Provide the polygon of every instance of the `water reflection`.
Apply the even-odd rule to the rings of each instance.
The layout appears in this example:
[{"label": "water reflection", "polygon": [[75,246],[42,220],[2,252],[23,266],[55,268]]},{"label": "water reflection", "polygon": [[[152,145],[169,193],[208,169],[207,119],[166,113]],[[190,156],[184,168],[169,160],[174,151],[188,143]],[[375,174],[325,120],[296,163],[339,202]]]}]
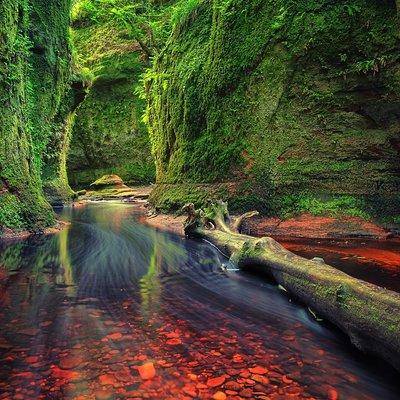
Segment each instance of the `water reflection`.
[{"label": "water reflection", "polygon": [[290,302],[274,287],[255,277],[242,273],[224,272],[220,267],[225,260],[210,246],[159,232],[136,222],[137,210],[133,206],[117,204],[95,204],[84,208],[63,210],[62,218],[71,221],[71,226],[56,236],[10,245],[0,245],[0,264],[4,275],[1,279],[0,336],[0,399],[48,399],[145,398],[156,399],[211,398],[219,391],[218,397],[274,399],[290,398],[347,399],[397,399],[399,394],[395,374],[387,365],[371,366],[373,361],[355,352],[341,335],[312,321],[303,308]]}]

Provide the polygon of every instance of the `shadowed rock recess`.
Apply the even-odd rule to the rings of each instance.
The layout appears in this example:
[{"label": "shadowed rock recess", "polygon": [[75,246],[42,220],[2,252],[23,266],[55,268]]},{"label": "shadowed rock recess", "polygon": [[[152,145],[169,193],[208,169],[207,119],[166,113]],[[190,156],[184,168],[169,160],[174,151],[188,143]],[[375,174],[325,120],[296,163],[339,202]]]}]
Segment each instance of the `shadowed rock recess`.
[{"label": "shadowed rock recess", "polygon": [[199,204],[207,197],[229,199],[232,210],[255,208],[265,213],[284,216],[304,212],[318,213],[323,208],[358,216],[377,217],[390,220],[399,213],[400,91],[399,32],[395,1],[321,1],[209,0],[198,2],[198,6],[175,29],[166,48],[156,60],[153,69],[147,78],[148,108],[147,115],[157,168],[158,187],[153,193],[151,201],[161,209],[178,209],[186,200]]}]

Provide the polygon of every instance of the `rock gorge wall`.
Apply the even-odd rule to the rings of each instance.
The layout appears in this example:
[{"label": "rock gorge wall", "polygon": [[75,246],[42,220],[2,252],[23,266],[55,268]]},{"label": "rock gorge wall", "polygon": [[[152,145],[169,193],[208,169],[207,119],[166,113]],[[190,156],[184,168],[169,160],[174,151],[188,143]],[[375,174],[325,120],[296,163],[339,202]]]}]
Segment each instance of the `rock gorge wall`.
[{"label": "rock gorge wall", "polygon": [[399,215],[400,162],[400,54],[399,27],[394,0],[309,1],[231,0],[202,0],[175,30],[166,48],[155,61],[153,71],[147,75],[148,110],[147,114],[153,151],[156,161],[158,186],[152,196],[152,202],[161,209],[176,209],[186,201],[202,202],[208,196],[229,198],[233,209],[256,207],[268,214],[287,215],[300,212],[343,211],[355,215],[368,216]]},{"label": "rock gorge wall", "polygon": [[[145,102],[135,90],[141,87],[141,76],[146,66],[137,43],[128,36],[126,31],[111,20],[104,17],[96,17],[83,10],[84,2],[76,2],[72,22],[73,32],[72,36],[76,53],[75,58],[84,74],[91,83],[88,95],[77,111],[68,161],[68,173],[71,186],[79,188],[86,188],[95,180],[105,174],[117,174],[127,183],[149,183],[155,180],[155,168],[151,153],[147,129],[142,119],[145,108]],[[105,6],[98,2],[93,3],[98,10]]]},{"label": "rock gorge wall", "polygon": [[70,198],[73,193],[67,182],[65,164],[70,127],[72,122],[72,111],[79,97],[73,89],[70,50],[68,39],[70,0],[5,0],[0,3],[0,101],[1,105],[0,122],[0,227],[31,229],[40,229],[53,223],[54,216],[49,203],[44,196],[44,189],[52,203]]}]

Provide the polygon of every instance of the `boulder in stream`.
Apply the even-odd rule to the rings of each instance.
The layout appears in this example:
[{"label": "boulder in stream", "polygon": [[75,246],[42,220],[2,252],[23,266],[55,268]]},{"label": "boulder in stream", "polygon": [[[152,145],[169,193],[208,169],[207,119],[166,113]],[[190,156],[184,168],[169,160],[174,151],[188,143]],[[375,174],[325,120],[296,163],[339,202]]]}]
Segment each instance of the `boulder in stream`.
[{"label": "boulder in stream", "polygon": [[140,188],[132,188],[126,185],[121,178],[117,175],[110,174],[112,175],[105,175],[93,182],[88,190],[85,194],[85,197],[91,200],[106,200],[119,199],[140,198],[142,199],[148,197],[148,191],[144,197]]}]

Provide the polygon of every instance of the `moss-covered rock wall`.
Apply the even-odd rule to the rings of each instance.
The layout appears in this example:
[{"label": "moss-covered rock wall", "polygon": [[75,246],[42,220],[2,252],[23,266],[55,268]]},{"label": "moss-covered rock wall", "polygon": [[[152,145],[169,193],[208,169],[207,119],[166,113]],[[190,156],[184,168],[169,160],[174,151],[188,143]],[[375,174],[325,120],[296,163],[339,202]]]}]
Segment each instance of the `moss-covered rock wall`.
[{"label": "moss-covered rock wall", "polygon": [[400,54],[399,27],[394,0],[289,1],[251,0],[200,0],[185,20],[178,25],[166,48],[156,60],[153,70],[147,75],[148,109],[147,115],[153,151],[156,161],[159,189],[154,192],[152,201],[162,207],[167,200],[177,206],[187,199],[187,184],[225,182],[222,192],[232,199],[234,209],[256,207],[270,214],[287,214],[305,211],[318,212],[326,205],[330,208],[356,214],[375,216],[398,213],[400,178]]},{"label": "moss-covered rock wall", "polygon": [[0,227],[39,229],[49,225],[53,222],[53,213],[49,203],[44,197],[43,186],[52,188],[51,199],[65,199],[71,196],[72,192],[67,183],[63,153],[68,144],[68,133],[70,105],[74,103],[74,95],[70,85],[71,76],[70,49],[68,39],[70,0],[5,0],[0,3],[0,101],[1,105],[0,124]]},{"label": "moss-covered rock wall", "polygon": [[[155,180],[155,168],[151,153],[147,129],[142,119],[145,108],[145,103],[138,90],[141,86],[141,75],[147,66],[142,57],[139,45],[129,34],[111,18],[93,16],[83,8],[85,3],[77,2],[73,11],[73,38],[76,62],[83,73],[91,83],[89,93],[77,111],[75,123],[73,128],[71,148],[68,160],[69,178],[72,186],[82,188],[86,187],[97,178],[105,174],[117,174],[127,183],[149,183]],[[100,14],[101,8],[105,6],[98,2],[94,9]]]}]

